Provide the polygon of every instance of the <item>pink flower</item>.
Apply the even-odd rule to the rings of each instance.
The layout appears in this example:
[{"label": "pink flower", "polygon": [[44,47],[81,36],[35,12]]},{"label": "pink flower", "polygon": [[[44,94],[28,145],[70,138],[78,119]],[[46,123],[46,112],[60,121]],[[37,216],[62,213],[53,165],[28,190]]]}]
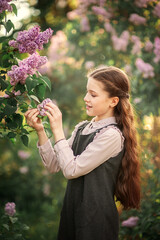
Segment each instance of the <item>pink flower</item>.
[{"label": "pink flower", "polygon": [[112,39],[113,46],[116,51],[121,51],[126,52],[129,41],[129,32],[127,31],[123,31],[120,37],[119,38],[115,35],[113,35],[111,39]]},{"label": "pink flower", "polygon": [[46,29],[44,32],[40,32],[40,27],[38,26],[34,26],[34,27],[28,30],[20,31],[18,34],[16,41],[14,40],[9,41],[9,45],[13,47],[18,49],[20,53],[24,53],[27,52],[27,53],[32,54],[36,51],[36,49],[40,50],[43,49],[43,44],[49,43],[48,42],[52,35],[53,31],[51,28]]},{"label": "pink flower", "polygon": [[135,0],[134,4],[138,7],[140,8],[145,7],[146,9],[148,2],[151,0]]},{"label": "pink flower", "polygon": [[8,10],[10,12],[14,11],[13,10],[11,5],[7,3],[11,1],[12,0],[0,0],[0,13],[1,13],[6,10]]},{"label": "pink flower", "polygon": [[116,31],[115,30],[110,23],[106,22],[104,25],[105,30],[113,35],[116,35]]},{"label": "pink flower", "polygon": [[8,202],[5,206],[5,214],[9,216],[13,216],[16,212],[15,207],[15,203],[13,202]]},{"label": "pink flower", "polygon": [[140,24],[144,25],[146,23],[146,19],[145,18],[140,16],[137,14],[131,14],[129,18],[129,21],[136,25],[142,25]]},{"label": "pink flower", "polygon": [[148,40],[145,44],[145,49],[148,53],[149,52],[152,50],[153,46],[152,42]]},{"label": "pink flower", "polygon": [[92,8],[93,12],[97,15],[100,15],[104,17],[109,19],[110,18],[114,15],[113,14],[109,12],[108,12],[102,7],[93,6]]},{"label": "pink flower", "polygon": [[19,170],[21,174],[26,174],[29,170],[27,166],[22,166],[24,167],[20,167]]},{"label": "pink flower", "polygon": [[45,56],[41,56],[37,53],[34,53],[29,57],[23,60],[18,63],[19,66],[15,65],[12,66],[11,71],[8,71],[7,74],[11,79],[10,80],[11,85],[16,85],[19,81],[21,84],[25,84],[25,81],[29,74],[30,75],[31,75],[35,73],[37,69],[47,62],[47,57]]},{"label": "pink flower", "polygon": [[153,12],[153,14],[159,18],[160,18],[160,2],[158,3],[157,4],[154,9]]},{"label": "pink flower", "polygon": [[18,152],[18,156],[22,159],[24,160],[29,158],[30,157],[30,153],[22,150],[19,150]]},{"label": "pink flower", "polygon": [[85,16],[84,16],[81,18],[80,25],[81,32],[86,32],[90,31],[90,27],[88,18]]},{"label": "pink flower", "polygon": [[86,70],[88,70],[94,67],[95,65],[96,64],[92,61],[87,61],[86,60],[85,65]]},{"label": "pink flower", "polygon": [[154,52],[156,56],[154,59],[154,62],[157,63],[160,61],[160,38],[158,37],[156,37],[154,43]]},{"label": "pink flower", "polygon": [[39,115],[43,116],[47,116],[46,115],[45,105],[50,102],[52,102],[52,100],[48,98],[44,100],[43,100],[41,104],[37,105],[37,109],[39,110]]},{"label": "pink flower", "polygon": [[145,78],[152,77],[150,78],[154,77],[154,69],[149,63],[145,63],[141,58],[137,58],[135,64],[138,70],[142,73],[144,78]]},{"label": "pink flower", "polygon": [[139,219],[138,217],[131,217],[126,220],[122,222],[122,226],[125,227],[135,227],[136,226]]},{"label": "pink flower", "polygon": [[134,35],[132,35],[131,38],[131,40],[134,44],[131,52],[133,53],[131,54],[139,54],[141,50],[141,42],[139,37]]}]

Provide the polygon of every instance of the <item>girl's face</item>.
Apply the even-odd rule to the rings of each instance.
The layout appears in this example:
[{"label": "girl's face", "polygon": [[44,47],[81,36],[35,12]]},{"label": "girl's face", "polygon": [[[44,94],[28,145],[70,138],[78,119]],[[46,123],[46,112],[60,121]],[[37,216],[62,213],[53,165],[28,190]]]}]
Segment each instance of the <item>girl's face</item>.
[{"label": "girl's face", "polygon": [[88,115],[91,116],[96,116],[95,121],[98,121],[105,118],[114,116],[114,108],[117,104],[119,100],[119,98],[118,97],[114,97],[110,98],[109,95],[109,93],[104,90],[103,83],[91,78],[88,79],[87,88],[87,92],[84,98],[84,100],[86,104],[86,110]]}]

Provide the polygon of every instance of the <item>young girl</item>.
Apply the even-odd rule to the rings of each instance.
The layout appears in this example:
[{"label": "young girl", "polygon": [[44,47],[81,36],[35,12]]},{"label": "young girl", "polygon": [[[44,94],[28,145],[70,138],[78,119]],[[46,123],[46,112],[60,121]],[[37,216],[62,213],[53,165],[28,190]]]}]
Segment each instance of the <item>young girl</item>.
[{"label": "young girl", "polygon": [[91,121],[84,121],[79,123],[68,140],[65,139],[62,124],[62,115],[58,107],[52,103],[48,103],[46,107],[47,111],[46,114],[49,119],[51,128],[55,139],[55,144],[53,148],[46,135],[41,121],[37,116],[39,113],[37,109],[33,109],[26,112],[27,123],[36,130],[39,138],[39,151],[43,162],[45,166],[49,171],[54,173],[61,170],[68,181],[61,216],[58,234],[58,240],[117,240],[119,226],[118,213],[116,208],[114,196],[122,203],[124,209],[139,208],[140,198],[140,188],[139,165],[137,154],[137,150],[136,131],[134,125],[134,119],[131,105],[129,101],[129,81],[125,73],[121,70],[115,67],[101,67],[88,74],[87,92],[84,98],[86,106],[86,111],[89,116],[93,117]]}]

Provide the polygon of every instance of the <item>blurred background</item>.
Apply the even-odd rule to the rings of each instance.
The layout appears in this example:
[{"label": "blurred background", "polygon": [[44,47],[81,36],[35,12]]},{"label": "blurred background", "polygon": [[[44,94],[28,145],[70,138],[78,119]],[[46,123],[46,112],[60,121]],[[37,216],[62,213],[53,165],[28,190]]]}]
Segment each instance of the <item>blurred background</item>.
[{"label": "blurred background", "polygon": [[[21,0],[12,2],[18,7],[18,16],[9,13],[7,17],[11,19],[16,27],[10,34],[15,37],[18,31],[28,29],[38,24],[42,31],[50,27],[55,31],[51,40],[39,54],[47,56],[49,61],[41,69],[41,74],[48,76],[52,83],[52,92],[47,92],[46,96],[56,101],[63,114],[64,131],[68,139],[77,122],[87,119],[91,119],[87,117],[83,100],[85,93],[88,71],[99,65],[111,65],[121,68],[128,74],[131,84],[131,103],[134,105],[140,152],[142,201],[140,210],[123,211],[121,205],[117,204],[120,216],[120,240],[137,239],[160,240],[160,115],[160,16],[160,1],[152,0],[115,0],[44,0]],[[66,185],[66,180],[61,173],[49,174],[42,164],[37,147],[37,137],[34,131],[30,136],[29,147],[25,147],[19,139],[13,143],[5,139],[0,139],[0,213],[3,214],[5,202],[15,202],[17,211],[22,221],[30,227],[24,238],[31,240],[56,239],[61,208]],[[123,223],[130,217],[137,217],[136,223]],[[0,36],[4,34],[2,26]]]}]

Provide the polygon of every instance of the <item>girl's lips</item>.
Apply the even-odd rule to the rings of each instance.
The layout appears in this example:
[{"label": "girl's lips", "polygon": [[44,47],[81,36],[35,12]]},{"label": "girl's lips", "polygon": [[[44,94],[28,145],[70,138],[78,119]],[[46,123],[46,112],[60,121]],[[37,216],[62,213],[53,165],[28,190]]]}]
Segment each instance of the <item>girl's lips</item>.
[{"label": "girl's lips", "polygon": [[91,106],[87,105],[86,104],[86,109],[88,109],[93,108]]}]

